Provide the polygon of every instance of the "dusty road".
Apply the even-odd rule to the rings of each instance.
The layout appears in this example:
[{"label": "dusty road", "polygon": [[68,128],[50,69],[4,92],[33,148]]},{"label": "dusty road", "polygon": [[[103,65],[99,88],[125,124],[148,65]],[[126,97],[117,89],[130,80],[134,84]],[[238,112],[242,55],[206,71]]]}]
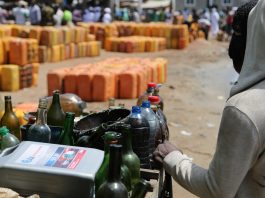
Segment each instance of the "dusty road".
[{"label": "dusty road", "polygon": [[[232,81],[236,79],[236,75],[232,68],[232,64],[227,54],[227,50],[228,44],[212,41],[210,42],[199,40],[190,45],[188,48],[182,51],[171,50],[155,53],[129,54],[110,53],[102,52],[102,56],[95,58],[88,58],[76,59],[53,64],[41,64],[39,82],[38,87],[31,88],[8,94],[12,95],[14,103],[27,102],[38,102],[38,98],[46,95],[47,89],[46,75],[49,69],[63,67],[69,67],[81,63],[85,63],[97,61],[109,57],[117,56],[124,57],[163,57],[169,59],[168,76],[168,80],[161,90],[161,95],[164,99],[165,103],[165,111],[169,124],[171,136],[171,141],[177,145],[199,165],[207,169],[214,152],[219,125],[225,101],[228,96]],[[174,182],[174,198],[194,198],[195,196],[190,194]],[[107,108],[107,103],[88,103],[88,110],[100,110]],[[124,103],[129,108],[135,104],[136,100],[117,101]],[[2,92],[2,96],[8,93]]]}]

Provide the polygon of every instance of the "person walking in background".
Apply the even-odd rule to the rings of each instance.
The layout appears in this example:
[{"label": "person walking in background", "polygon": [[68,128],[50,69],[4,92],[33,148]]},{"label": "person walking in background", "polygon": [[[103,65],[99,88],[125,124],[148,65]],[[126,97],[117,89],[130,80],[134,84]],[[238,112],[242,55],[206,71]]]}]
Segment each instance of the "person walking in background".
[{"label": "person walking in background", "polygon": [[29,14],[31,25],[40,25],[41,21],[41,10],[39,6],[36,2],[37,1],[33,0],[30,7],[30,11]]},{"label": "person walking in background", "polygon": [[123,11],[122,15],[123,13],[122,17],[122,21],[129,21],[129,13],[127,8],[125,8],[124,7]]},{"label": "person walking in background", "polygon": [[219,31],[219,22],[220,18],[219,13],[218,13],[216,8],[212,8],[211,17],[210,15],[211,23],[211,33],[213,38],[216,38],[217,34]]},{"label": "person walking in background", "polygon": [[172,24],[172,14],[170,8],[171,7],[167,7],[165,10],[165,22],[169,24]]},{"label": "person walking in background", "polygon": [[105,24],[111,23],[112,19],[111,14],[111,9],[109,8],[105,8],[104,11],[103,19],[103,23],[107,23]]},{"label": "person walking in background", "polygon": [[82,21],[83,19],[82,15],[83,16],[81,5],[82,4],[77,4],[74,9],[72,15],[73,19],[72,20],[74,24],[75,24]]},{"label": "person walking in background", "polygon": [[8,14],[7,10],[6,10],[1,7],[0,8],[0,24],[5,24],[6,23],[6,19],[8,15]]},{"label": "person walking in background", "polygon": [[135,10],[134,8],[133,13],[133,21],[137,23],[140,23],[141,21],[139,13],[136,8]]},{"label": "person walking in background", "polygon": [[58,6],[55,10],[55,13],[53,17],[55,24],[55,26],[61,26],[62,24],[63,17],[64,13],[61,7],[62,6]]},{"label": "person walking in background", "polygon": [[99,22],[100,21],[101,13],[101,7],[100,6],[96,6],[94,9],[95,11],[94,15],[93,22]]},{"label": "person walking in background", "polygon": [[155,161],[163,162],[165,170],[183,187],[195,195],[202,198],[265,198],[265,174],[264,170],[265,164],[265,124],[264,120],[265,114],[265,61],[264,57],[265,49],[265,1],[261,0],[257,1],[253,0],[244,5],[237,10],[234,17],[233,26],[234,33],[233,33],[229,48],[229,55],[233,62],[234,68],[239,74],[238,82],[232,87],[229,98],[226,102],[223,112],[219,130],[216,148],[213,158],[207,169],[199,166],[190,158],[172,144],[168,142],[159,145],[154,154]]},{"label": "person walking in background", "polygon": [[13,8],[12,12],[15,18],[15,23],[20,25],[24,25],[26,22],[29,16],[29,11],[30,10],[26,9],[26,5],[23,3],[25,2],[19,1],[17,7]]},{"label": "person walking in background", "polygon": [[50,25],[54,25],[54,19],[53,21],[54,12],[53,8],[47,3],[44,3],[42,7],[42,16],[41,25],[43,26]]}]

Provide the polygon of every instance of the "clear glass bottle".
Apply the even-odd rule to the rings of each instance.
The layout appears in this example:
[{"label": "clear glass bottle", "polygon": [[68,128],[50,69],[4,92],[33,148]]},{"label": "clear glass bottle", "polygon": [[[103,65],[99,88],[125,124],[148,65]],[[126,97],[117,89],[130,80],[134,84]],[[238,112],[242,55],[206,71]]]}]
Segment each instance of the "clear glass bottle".
[{"label": "clear glass bottle", "polygon": [[141,107],[139,106],[141,106],[143,101],[148,100],[148,97],[153,95],[155,87],[156,87],[156,83],[151,82],[147,84],[147,89],[145,93],[138,98],[137,102],[137,106]]},{"label": "clear glass bottle", "polygon": [[64,126],[65,114],[61,106],[60,101],[60,92],[59,90],[55,90],[53,93],[53,98],[52,103],[49,109],[48,108],[47,119],[47,124],[51,126],[59,126],[63,127]]},{"label": "clear glass bottle", "polygon": [[109,197],[118,198],[128,198],[128,193],[126,188],[122,182],[121,181],[121,173],[122,153],[122,146],[120,145],[110,145],[110,160],[108,174],[107,181],[102,184],[96,194],[96,198],[111,198]]},{"label": "clear glass bottle", "polygon": [[38,108],[37,113],[37,118],[36,123],[31,126],[28,131],[26,135],[27,136],[27,140],[29,141],[44,142],[49,143],[51,139],[51,131],[47,124],[47,120],[46,122],[47,116],[47,100],[45,99],[40,99]]},{"label": "clear glass bottle", "polygon": [[20,141],[21,137],[20,126],[19,120],[15,113],[13,112],[11,96],[5,96],[5,112],[1,120],[1,126],[5,126],[9,129],[10,133],[14,134]]},{"label": "clear glass bottle", "polygon": [[69,112],[67,112],[66,115],[65,119],[64,126],[62,133],[59,140],[59,144],[72,146],[74,145],[73,132],[74,125],[75,113]]}]

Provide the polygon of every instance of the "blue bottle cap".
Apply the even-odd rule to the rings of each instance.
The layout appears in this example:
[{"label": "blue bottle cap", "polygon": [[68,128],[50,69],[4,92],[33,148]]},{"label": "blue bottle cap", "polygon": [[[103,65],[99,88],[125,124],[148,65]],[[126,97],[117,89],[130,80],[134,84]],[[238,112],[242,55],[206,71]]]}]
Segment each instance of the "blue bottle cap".
[{"label": "blue bottle cap", "polygon": [[133,106],[132,109],[132,113],[134,113],[141,114],[141,110],[139,106]]},{"label": "blue bottle cap", "polygon": [[144,101],[143,100],[142,107],[145,108],[150,108],[150,101],[146,101],[148,100]]}]

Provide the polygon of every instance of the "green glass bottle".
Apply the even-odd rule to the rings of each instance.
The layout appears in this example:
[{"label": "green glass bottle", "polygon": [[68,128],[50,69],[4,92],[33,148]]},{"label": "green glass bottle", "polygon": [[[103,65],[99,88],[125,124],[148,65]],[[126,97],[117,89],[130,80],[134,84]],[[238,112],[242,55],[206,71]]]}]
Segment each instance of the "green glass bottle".
[{"label": "green glass bottle", "polygon": [[111,198],[109,197],[118,198],[128,198],[128,193],[126,188],[122,182],[121,181],[121,176],[120,171],[121,173],[122,155],[122,146],[120,145],[110,145],[110,158],[108,174],[107,179],[99,188],[99,189],[96,194],[96,198]]},{"label": "green glass bottle", "polygon": [[1,145],[0,150],[4,150],[4,149],[12,147],[18,145],[20,143],[16,136],[13,135],[9,133],[9,131],[5,126],[0,128],[0,138],[1,136],[0,141],[1,139],[0,143]]},{"label": "green glass bottle", "polygon": [[59,144],[73,146],[74,144],[73,135],[74,121],[75,117],[75,113],[69,112],[67,112],[66,115],[65,119],[64,126],[62,133],[59,140]]},{"label": "green glass bottle", "polygon": [[13,111],[12,105],[11,96],[5,96],[5,112],[1,120],[1,126],[5,126],[9,129],[10,133],[14,134],[19,140],[21,139],[20,126],[19,120],[15,113]]},{"label": "green glass bottle", "polygon": [[38,108],[37,113],[37,118],[36,123],[31,126],[28,131],[26,135],[28,141],[44,142],[49,143],[51,139],[51,131],[47,124],[46,118],[47,116],[47,100],[45,99],[40,99]]},{"label": "green glass bottle", "polygon": [[133,152],[132,148],[131,129],[130,125],[126,124],[125,124],[121,126],[123,142],[123,151],[122,160],[124,164],[128,167],[131,175],[131,180],[132,188],[133,188],[135,184],[139,182],[140,176],[140,161],[137,155]]},{"label": "green glass bottle", "polygon": [[59,126],[63,127],[64,125],[65,114],[61,106],[60,101],[60,92],[57,90],[56,89],[53,93],[53,98],[52,103],[49,109],[48,110],[47,117],[47,121],[48,125],[53,126]]},{"label": "green glass bottle", "polygon": [[150,190],[151,190],[151,186],[150,183],[145,180],[141,179],[134,187],[132,194],[130,198],[145,198],[146,193]]},{"label": "green glass bottle", "polygon": [[[103,137],[105,144],[104,152],[105,151],[103,162],[101,166],[96,175],[95,180],[95,192],[97,192],[100,185],[104,183],[104,181],[106,181],[108,173],[109,161],[110,156],[109,153],[109,148],[110,144],[116,144],[118,143],[118,139],[120,138],[118,133],[109,131],[110,132],[106,132]],[[122,163],[121,168],[121,180],[126,187],[128,191],[131,191],[131,177],[130,172],[128,168],[125,164]]]}]

